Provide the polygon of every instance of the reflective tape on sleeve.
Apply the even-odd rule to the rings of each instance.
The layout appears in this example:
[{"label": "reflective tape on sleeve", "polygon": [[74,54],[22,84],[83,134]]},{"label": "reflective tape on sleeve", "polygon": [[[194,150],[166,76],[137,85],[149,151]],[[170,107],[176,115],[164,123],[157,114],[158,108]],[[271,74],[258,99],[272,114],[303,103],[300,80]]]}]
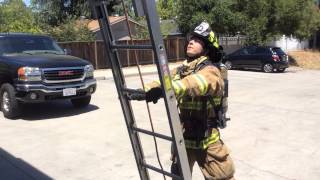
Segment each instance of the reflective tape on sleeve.
[{"label": "reflective tape on sleeve", "polygon": [[196,80],[196,81],[199,87],[200,93],[200,95],[205,95],[207,93],[208,87],[208,83],[204,77],[203,75],[199,74],[195,74],[191,76]]},{"label": "reflective tape on sleeve", "polygon": [[178,98],[183,96],[184,95],[186,91],[186,86],[179,80],[175,80],[177,81],[172,81],[172,84],[174,88],[175,94]]}]

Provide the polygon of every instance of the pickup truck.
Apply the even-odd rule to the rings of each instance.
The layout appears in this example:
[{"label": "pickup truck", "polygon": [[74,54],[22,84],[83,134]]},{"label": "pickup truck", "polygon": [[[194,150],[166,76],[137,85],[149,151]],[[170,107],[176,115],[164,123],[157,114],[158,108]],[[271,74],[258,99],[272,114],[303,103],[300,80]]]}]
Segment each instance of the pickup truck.
[{"label": "pickup truck", "polygon": [[94,70],[93,66],[87,61],[80,58],[67,55],[64,50],[60,48],[52,38],[42,35],[35,35],[20,33],[0,33],[0,96],[1,110],[6,118],[13,119],[17,117],[21,114],[22,104],[33,103],[38,103],[56,99],[66,99],[70,100],[74,107],[79,108],[85,107],[90,104],[91,96],[96,90],[96,81],[93,74]]}]

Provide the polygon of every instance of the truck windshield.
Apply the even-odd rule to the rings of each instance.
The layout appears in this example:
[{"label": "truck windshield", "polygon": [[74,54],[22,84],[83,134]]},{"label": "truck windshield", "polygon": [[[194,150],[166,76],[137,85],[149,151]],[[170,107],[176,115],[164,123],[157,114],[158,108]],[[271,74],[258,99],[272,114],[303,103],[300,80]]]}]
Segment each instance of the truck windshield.
[{"label": "truck windshield", "polygon": [[51,38],[43,36],[12,36],[8,37],[0,37],[0,55],[24,54],[30,54],[30,55],[42,53],[59,54],[64,54],[64,52]]}]

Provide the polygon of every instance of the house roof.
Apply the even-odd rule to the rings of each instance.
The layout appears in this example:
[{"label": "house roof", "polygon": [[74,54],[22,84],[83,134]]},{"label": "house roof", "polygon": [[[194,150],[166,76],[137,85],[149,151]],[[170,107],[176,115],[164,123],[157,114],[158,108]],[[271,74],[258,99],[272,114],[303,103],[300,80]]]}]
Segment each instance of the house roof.
[{"label": "house roof", "polygon": [[[94,32],[95,32],[99,30],[100,30],[100,28],[98,20],[91,20],[90,22],[89,20],[88,26],[89,30],[93,31]],[[113,25],[122,21],[126,20],[126,17],[124,16],[109,16],[109,19],[110,25]],[[129,21],[136,24],[140,26],[142,26],[142,25],[136,22],[129,18]]]}]

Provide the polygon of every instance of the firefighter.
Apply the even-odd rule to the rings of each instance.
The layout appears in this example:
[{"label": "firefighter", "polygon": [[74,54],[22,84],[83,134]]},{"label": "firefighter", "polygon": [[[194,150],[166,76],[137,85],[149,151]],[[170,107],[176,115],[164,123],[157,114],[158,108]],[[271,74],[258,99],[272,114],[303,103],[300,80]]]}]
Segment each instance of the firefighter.
[{"label": "firefighter", "polygon": [[[225,144],[221,139],[219,131],[218,112],[214,107],[221,107],[222,99],[224,92],[225,85],[220,68],[214,64],[219,62],[219,46],[217,38],[207,22],[203,22],[196,27],[189,37],[186,52],[187,57],[183,64],[171,71],[172,81],[172,85],[174,89],[178,104],[185,142],[187,154],[191,172],[196,161],[199,166],[205,179],[212,179],[227,180],[232,179],[235,171],[233,162],[230,156],[229,151]],[[145,89],[146,93],[145,97],[147,102],[152,102],[156,103],[158,99],[162,97],[162,91],[159,81],[155,81],[146,85]],[[175,152],[172,152],[172,173],[179,175],[179,171],[175,156]]]}]

